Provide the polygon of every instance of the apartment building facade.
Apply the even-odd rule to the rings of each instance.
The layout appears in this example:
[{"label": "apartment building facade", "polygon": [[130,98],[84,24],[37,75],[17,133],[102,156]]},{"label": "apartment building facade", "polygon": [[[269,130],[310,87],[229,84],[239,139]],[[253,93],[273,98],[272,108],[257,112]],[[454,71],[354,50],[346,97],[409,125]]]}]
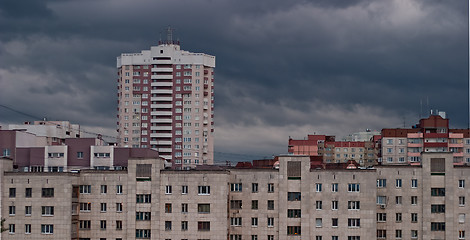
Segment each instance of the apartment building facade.
[{"label": "apartment building facade", "polygon": [[465,239],[470,227],[468,223],[469,209],[466,201],[469,197],[468,184],[470,177],[470,167],[463,165],[454,165],[452,153],[423,153],[421,165],[386,165],[373,168],[363,168],[353,164],[341,169],[335,164],[327,164],[322,167],[311,168],[310,156],[279,156],[278,168],[248,168],[244,169],[212,167],[184,171],[165,169],[162,158],[142,157],[129,159],[127,170],[83,170],[77,173],[30,173],[12,171],[12,159],[2,158],[1,213],[8,231],[1,233],[5,239],[166,239],[227,239],[231,240],[246,239],[343,239],[347,240],[378,239]]},{"label": "apartment building facade", "polygon": [[214,99],[214,79],[215,57],[210,55],[185,51],[180,48],[179,42],[170,40],[160,42],[158,46],[153,46],[148,50],[144,50],[139,53],[124,53],[117,57],[117,70],[118,120],[117,124],[118,136],[118,144],[123,147],[144,148],[151,148],[158,151],[162,157],[173,163],[176,168],[189,168],[200,165],[213,163]]},{"label": "apartment building facade", "polygon": [[382,138],[381,145],[381,159],[379,159],[384,165],[391,164],[419,164],[421,160],[421,152],[453,152],[453,163],[461,165],[470,162],[470,138],[469,129],[455,129],[449,128],[449,120],[440,115],[432,115],[425,119],[421,119],[418,124],[410,128],[388,129],[383,129],[381,134]]}]

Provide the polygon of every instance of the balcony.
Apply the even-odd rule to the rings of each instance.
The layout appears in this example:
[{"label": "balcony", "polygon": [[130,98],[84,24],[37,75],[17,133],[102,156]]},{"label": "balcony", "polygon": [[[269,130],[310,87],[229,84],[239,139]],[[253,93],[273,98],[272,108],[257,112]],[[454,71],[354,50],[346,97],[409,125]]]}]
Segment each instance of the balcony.
[{"label": "balcony", "polygon": [[174,106],[171,104],[151,104],[151,108],[171,108]]},{"label": "balcony", "polygon": [[171,94],[174,92],[170,89],[158,89],[156,90],[151,90],[151,93],[154,94]]},{"label": "balcony", "polygon": [[154,150],[156,150],[160,152],[171,153],[172,151],[172,149],[170,148],[157,148]]},{"label": "balcony", "polygon": [[172,114],[172,112],[170,111],[155,111],[151,112],[151,115],[154,116],[171,116]]},{"label": "balcony", "polygon": [[170,133],[154,133],[150,134],[151,137],[162,138],[171,138],[172,136],[172,134]]},{"label": "balcony", "polygon": [[172,121],[172,119],[151,119],[151,123],[171,123]]},{"label": "balcony", "polygon": [[173,69],[171,68],[152,68],[151,71],[154,72],[173,72]]},{"label": "balcony", "polygon": [[153,97],[152,96],[151,101],[171,101],[174,99],[171,97]]},{"label": "balcony", "polygon": [[170,141],[150,141],[150,144],[153,145],[170,145],[173,143]]},{"label": "balcony", "polygon": [[151,130],[170,130],[170,131],[172,130],[172,126],[151,126]]},{"label": "balcony", "polygon": [[171,86],[169,87],[173,86],[173,83],[171,82],[153,82],[152,81],[151,86]]},{"label": "balcony", "polygon": [[423,146],[422,143],[408,143],[408,145],[406,146],[411,147],[422,147]]},{"label": "balcony", "polygon": [[171,75],[151,75],[151,79],[158,79],[156,80],[160,79],[164,79],[169,80],[173,79],[173,76]]},{"label": "balcony", "polygon": [[446,142],[425,142],[424,145],[425,148],[446,148],[448,147],[448,143]]}]

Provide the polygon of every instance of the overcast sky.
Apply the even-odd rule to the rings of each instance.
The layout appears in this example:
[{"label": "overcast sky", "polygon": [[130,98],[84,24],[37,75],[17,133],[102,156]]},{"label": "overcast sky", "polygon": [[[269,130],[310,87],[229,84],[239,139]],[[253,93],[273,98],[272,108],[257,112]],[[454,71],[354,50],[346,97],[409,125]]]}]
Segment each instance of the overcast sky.
[{"label": "overcast sky", "polygon": [[[431,108],[446,111],[454,128],[466,128],[468,123],[468,0],[314,0],[310,1],[260,0],[253,1],[217,0],[127,0],[84,0],[70,1],[48,0],[0,0],[0,103],[31,115],[56,120],[67,120],[80,124],[87,130],[116,136],[116,57],[122,53],[137,52],[156,44],[165,28],[171,24],[183,50],[216,55],[215,96],[215,148],[217,161],[228,159],[250,160],[287,152],[288,136],[299,139],[313,133],[345,136],[368,128],[376,130],[414,125],[418,121],[423,101],[423,113],[427,113],[427,101]],[[0,122],[4,124],[36,120],[0,107]]]}]

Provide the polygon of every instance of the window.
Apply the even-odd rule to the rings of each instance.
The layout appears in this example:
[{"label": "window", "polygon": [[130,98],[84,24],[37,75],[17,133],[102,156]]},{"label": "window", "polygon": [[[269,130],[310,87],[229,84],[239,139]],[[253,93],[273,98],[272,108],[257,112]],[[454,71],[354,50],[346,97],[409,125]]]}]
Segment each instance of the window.
[{"label": "window", "polygon": [[9,197],[11,198],[15,198],[16,196],[16,188],[9,188]]},{"label": "window", "polygon": [[54,214],[54,207],[52,206],[42,206],[42,216],[53,216]]},{"label": "window", "polygon": [[106,212],[107,210],[107,203],[101,203],[100,206],[100,211],[102,212]]},{"label": "window", "polygon": [[121,185],[116,185],[116,194],[123,194],[123,186]]},{"label": "window", "polygon": [[267,239],[270,240],[274,240],[274,235],[267,235]]},{"label": "window", "polygon": [[332,218],[332,227],[338,227],[338,218]]},{"label": "window", "polygon": [[300,218],[301,216],[301,209],[288,209],[287,216],[289,218]]},{"label": "window", "polygon": [[30,216],[32,213],[32,206],[25,206],[25,214],[26,216]]},{"label": "window", "polygon": [[396,204],[397,205],[401,205],[402,203],[402,196],[396,196],[395,198],[396,202],[395,200]]},{"label": "window", "polygon": [[320,183],[316,183],[315,186],[316,192],[321,192],[322,190],[322,184]]},{"label": "window", "polygon": [[188,229],[188,221],[182,221],[181,224],[181,230],[183,231],[187,231]]},{"label": "window", "polygon": [[136,212],[136,220],[139,221],[150,221],[151,219],[151,212]]},{"label": "window", "polygon": [[300,201],[301,199],[301,193],[299,192],[288,192],[288,201]]},{"label": "window", "polygon": [[25,198],[31,198],[32,196],[32,188],[25,188]]},{"label": "window", "polygon": [[459,223],[465,223],[465,214],[464,213],[461,213],[458,215]]},{"label": "window", "polygon": [[268,183],[268,193],[273,193],[274,191],[274,184],[272,183]]},{"label": "window", "polygon": [[79,223],[79,228],[82,229],[91,229],[91,221],[89,220],[80,220]]},{"label": "window", "polygon": [[16,207],[14,206],[9,206],[9,215],[15,215],[16,213]]},{"label": "window", "polygon": [[25,234],[30,234],[31,232],[31,224],[25,224]]},{"label": "window", "polygon": [[242,235],[234,234],[230,234],[230,235],[229,239],[232,240],[242,240]]},{"label": "window", "polygon": [[187,185],[183,185],[182,188],[181,192],[183,193],[181,194],[188,194],[188,186]]},{"label": "window", "polygon": [[360,240],[360,236],[348,236],[348,240]]},{"label": "window", "polygon": [[348,185],[348,192],[359,192],[360,190],[360,184],[358,183],[351,183],[349,184]]},{"label": "window", "polygon": [[338,192],[338,183],[332,183],[332,190],[330,191],[334,192]]},{"label": "window", "polygon": [[240,217],[231,217],[230,220],[230,225],[233,226],[241,226],[242,224],[242,218]]},{"label": "window", "polygon": [[274,200],[268,200],[267,203],[267,210],[274,210]]},{"label": "window", "polygon": [[445,196],[445,188],[431,188],[431,196]]},{"label": "window", "polygon": [[199,221],[198,224],[198,231],[210,231],[210,222],[206,221]]},{"label": "window", "polygon": [[395,230],[395,238],[397,239],[401,239],[402,237],[402,230]]},{"label": "window", "polygon": [[106,228],[106,220],[100,220],[100,228],[101,230],[105,230]]},{"label": "window", "polygon": [[417,205],[418,199],[418,197],[416,196],[411,196],[411,204],[413,205]]},{"label": "window", "polygon": [[116,220],[116,230],[122,230],[122,221],[120,220]]},{"label": "window", "polygon": [[107,192],[107,185],[101,185],[100,189],[100,193],[102,194],[106,194]]},{"label": "window", "polygon": [[386,222],[386,213],[377,213],[377,222]]},{"label": "window", "polygon": [[231,192],[241,192],[242,190],[242,183],[231,183],[230,187],[231,186],[230,190],[231,188]]},{"label": "window", "polygon": [[402,179],[396,179],[396,188],[401,188],[402,186]]},{"label": "window", "polygon": [[359,210],[360,208],[360,201],[348,201],[348,209],[351,210]]},{"label": "window", "polygon": [[334,210],[338,210],[338,201],[337,200],[333,200],[331,205],[331,209]]},{"label": "window", "polygon": [[411,222],[414,223],[418,222],[418,214],[416,213],[411,213]]},{"label": "window", "polygon": [[77,158],[79,159],[83,159],[83,154],[84,156],[83,152],[77,152]]},{"label": "window", "polygon": [[122,212],[123,210],[121,209],[123,209],[122,205],[123,207],[122,203],[116,203],[116,211],[118,212]]},{"label": "window", "polygon": [[198,186],[198,194],[201,195],[210,195],[210,186]]},{"label": "window", "polygon": [[267,226],[270,227],[274,227],[274,218],[270,217],[268,217],[267,220]]},{"label": "window", "polygon": [[402,213],[396,213],[395,216],[395,221],[398,222],[402,222]]},{"label": "window", "polygon": [[377,196],[377,204],[380,205],[385,205],[387,202],[387,197],[385,196]]},{"label": "window", "polygon": [[181,206],[181,212],[183,213],[187,213],[188,211],[188,204],[186,203],[182,203]]},{"label": "window", "polygon": [[287,226],[287,235],[301,235],[301,226]]},{"label": "window", "polygon": [[198,204],[198,213],[210,213],[210,205],[209,203],[206,203],[202,204]]},{"label": "window", "polygon": [[79,205],[80,207],[80,211],[91,211],[91,203],[85,203],[81,202]]},{"label": "window", "polygon": [[9,232],[10,234],[14,234],[15,232],[15,224],[9,224]]},{"label": "window", "polygon": [[330,239],[335,240],[339,240],[339,237],[337,236],[332,236],[332,238]]},{"label": "window", "polygon": [[411,230],[411,238],[414,239],[418,238],[418,230]]},{"label": "window", "polygon": [[241,209],[242,207],[242,200],[231,200],[230,203],[230,208],[233,209]]},{"label": "window", "polygon": [[431,222],[431,231],[445,231],[445,222]]},{"label": "window", "polygon": [[465,206],[465,197],[463,196],[459,196],[459,206]]},{"label": "window", "polygon": [[90,194],[91,192],[91,185],[80,185],[79,188],[79,192],[82,194]]},{"label": "window", "polygon": [[166,185],[165,188],[165,194],[172,194],[172,186],[170,185]]},{"label": "window", "polygon": [[386,230],[384,230],[378,229],[377,232],[377,238],[380,239],[385,239],[386,237]]},{"label": "window", "polygon": [[458,238],[459,240],[464,239],[465,239],[465,231],[461,230],[459,230]]},{"label": "window", "polygon": [[254,193],[258,192],[258,183],[252,183],[252,193]]},{"label": "window", "polygon": [[418,180],[416,179],[411,179],[411,188],[417,188],[418,186]]},{"label": "window", "polygon": [[172,204],[170,203],[165,203],[165,213],[171,213],[172,211]]},{"label": "window", "polygon": [[322,236],[315,236],[315,240],[322,240]]},{"label": "window", "polygon": [[380,188],[385,188],[386,186],[386,179],[378,179],[377,182],[377,187]]},{"label": "window", "polygon": [[151,203],[151,194],[137,194],[136,197],[136,203]]},{"label": "window", "polygon": [[322,218],[316,218],[315,220],[316,226],[317,228],[322,227]]},{"label": "window", "polygon": [[431,213],[444,213],[445,211],[445,204],[432,204],[431,207]]},{"label": "window", "polygon": [[316,201],[316,210],[322,210],[322,201]]},{"label": "window", "polygon": [[258,218],[251,218],[251,223],[252,227],[257,227],[258,225]]},{"label": "window", "polygon": [[351,228],[356,228],[360,227],[360,219],[358,218],[348,218],[348,227]]},{"label": "window", "polygon": [[149,229],[136,229],[136,239],[150,239],[151,237],[151,230]]},{"label": "window", "polygon": [[465,186],[465,180],[459,180],[458,183],[458,187],[460,188],[464,188]]},{"label": "window", "polygon": [[165,231],[171,231],[172,229],[172,222],[170,221],[165,221]]},{"label": "window", "polygon": [[258,200],[252,200],[252,202],[251,209],[256,210],[258,209]]}]

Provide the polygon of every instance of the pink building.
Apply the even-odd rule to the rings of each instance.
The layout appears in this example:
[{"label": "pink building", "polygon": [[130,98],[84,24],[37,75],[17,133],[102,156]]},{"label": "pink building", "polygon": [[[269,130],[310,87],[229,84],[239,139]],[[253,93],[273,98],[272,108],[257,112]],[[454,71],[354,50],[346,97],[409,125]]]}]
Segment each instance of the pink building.
[{"label": "pink building", "polygon": [[202,53],[194,53],[186,51],[180,49],[179,42],[170,39],[166,41],[160,42],[158,46],[153,46],[148,50],[144,50],[139,53],[124,53],[117,58],[118,120],[117,125],[119,146],[138,148],[151,148],[158,151],[160,156],[173,163],[174,168],[189,168],[204,164],[213,164],[213,138],[214,124],[213,119],[214,95],[214,79],[215,57]]}]

